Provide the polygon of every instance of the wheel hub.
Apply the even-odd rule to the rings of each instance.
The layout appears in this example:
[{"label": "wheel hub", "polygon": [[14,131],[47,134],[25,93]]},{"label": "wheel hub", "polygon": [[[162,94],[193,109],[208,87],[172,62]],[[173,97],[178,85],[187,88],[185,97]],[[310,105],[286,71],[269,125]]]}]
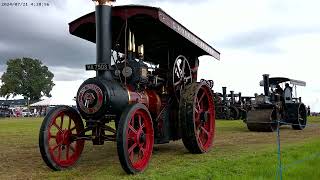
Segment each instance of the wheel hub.
[{"label": "wheel hub", "polygon": [[209,120],[210,112],[208,111],[203,111],[205,112],[201,112],[200,115],[200,119],[201,123],[205,123]]},{"label": "wheel hub", "polygon": [[71,136],[72,134],[70,130],[61,130],[63,131],[59,131],[56,135],[56,140],[57,144],[67,145],[71,143]]},{"label": "wheel hub", "polygon": [[143,130],[139,130],[136,136],[136,143],[139,145],[143,145],[144,144],[146,140],[146,136]]},{"label": "wheel hub", "polygon": [[140,144],[145,142],[146,141],[146,137],[144,132],[143,132],[140,134],[139,141]]}]

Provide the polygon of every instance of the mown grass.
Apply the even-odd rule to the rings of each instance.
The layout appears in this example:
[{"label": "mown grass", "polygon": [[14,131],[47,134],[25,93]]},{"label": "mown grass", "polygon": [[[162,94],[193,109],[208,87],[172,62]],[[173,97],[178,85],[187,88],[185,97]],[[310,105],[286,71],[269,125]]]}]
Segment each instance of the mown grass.
[{"label": "mown grass", "polygon": [[[87,142],[81,159],[76,167],[62,172],[54,172],[47,168],[41,158],[38,148],[38,135],[41,122],[41,118],[26,118],[22,119],[0,119],[0,179],[26,179],[30,178],[35,179],[276,179],[276,175],[278,166],[277,156],[276,133],[260,133],[248,132],[245,125],[240,121],[217,121],[217,128],[215,146],[209,153],[199,155],[189,154],[180,141],[172,142],[170,144],[156,145],[153,154],[152,159],[147,170],[140,174],[134,176],[125,174],[120,165],[118,159],[115,144],[110,142],[102,146],[94,146]],[[309,120],[309,127],[302,131],[294,131],[287,127],[281,128],[281,147],[284,179],[319,179],[320,173],[318,169],[320,166],[320,117],[311,117]]]}]

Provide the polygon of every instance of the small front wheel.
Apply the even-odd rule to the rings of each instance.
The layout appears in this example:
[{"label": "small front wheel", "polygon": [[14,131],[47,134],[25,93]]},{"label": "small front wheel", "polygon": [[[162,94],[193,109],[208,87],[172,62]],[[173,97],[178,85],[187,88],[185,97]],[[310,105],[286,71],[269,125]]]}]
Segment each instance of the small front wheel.
[{"label": "small front wheel", "polygon": [[135,104],[127,107],[122,114],[118,125],[117,136],[117,149],[120,162],[123,169],[129,174],[134,174],[143,171],[147,166],[151,157],[153,148],[154,140],[154,132],[152,120],[149,112],[147,108],[142,104]]},{"label": "small front wheel", "polygon": [[43,121],[40,129],[39,138],[39,146],[42,157],[46,164],[52,169],[57,171],[66,169],[76,164],[81,154],[84,147],[84,140],[74,140],[83,133],[84,129],[83,123],[81,118],[75,109],[67,106],[60,106],[51,110],[46,116]]}]

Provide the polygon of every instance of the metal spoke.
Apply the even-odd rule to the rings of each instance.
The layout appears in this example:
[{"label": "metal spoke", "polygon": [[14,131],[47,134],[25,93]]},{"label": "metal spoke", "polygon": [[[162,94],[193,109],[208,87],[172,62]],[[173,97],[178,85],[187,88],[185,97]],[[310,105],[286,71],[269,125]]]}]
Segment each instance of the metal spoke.
[{"label": "metal spoke", "polygon": [[145,125],[142,121],[141,114],[139,117],[139,127],[140,125],[139,131],[143,131],[142,130],[145,126]]},{"label": "metal spoke", "polygon": [[[176,66],[175,71],[178,78],[181,78],[181,69],[180,71],[178,66],[177,68]],[[177,73],[178,73],[178,74],[177,75]]]},{"label": "metal spoke", "polygon": [[128,150],[129,153],[133,151],[136,146],[137,148],[137,143],[134,143]]},{"label": "metal spoke", "polygon": [[202,102],[203,97],[205,96],[205,92],[202,92],[202,94],[199,99],[199,102]]},{"label": "metal spoke", "polygon": [[195,111],[198,115],[199,112],[197,108],[195,106],[194,108]]},{"label": "metal spoke", "polygon": [[135,127],[133,127],[129,124],[128,126],[131,131],[132,131],[136,136],[137,132],[134,128]]},{"label": "metal spoke", "polygon": [[208,137],[209,136],[209,132],[202,126],[201,125],[201,129],[207,136]]},{"label": "metal spoke", "polygon": [[56,135],[52,135],[50,131],[49,132],[49,140],[52,138],[56,138]]},{"label": "metal spoke", "polygon": [[69,130],[71,131],[71,132],[76,129],[76,126],[75,126]]},{"label": "metal spoke", "polygon": [[69,121],[68,128],[70,131],[71,123],[71,118],[69,116]]},{"label": "metal spoke", "polygon": [[128,149],[129,157],[131,160],[132,161],[133,161],[134,153],[133,149],[134,150],[137,146],[137,143],[135,143]]},{"label": "metal spoke", "polygon": [[55,135],[51,135],[51,133],[49,137],[51,138],[49,139],[54,138],[56,139],[56,136]]},{"label": "metal spoke", "polygon": [[58,159],[60,160],[61,159],[62,149],[60,145],[58,148]]},{"label": "metal spoke", "polygon": [[182,61],[183,61],[182,73],[182,77],[184,77],[185,73],[184,70],[185,72],[185,66],[186,62],[184,58]]},{"label": "metal spoke", "polygon": [[134,153],[133,150],[130,154],[129,152],[129,158],[131,161],[132,163],[134,158]]},{"label": "metal spoke", "polygon": [[63,129],[63,125],[64,115],[63,113],[60,117],[61,117],[60,126],[61,129]]},{"label": "metal spoke", "polygon": [[141,147],[139,151],[139,157],[140,159],[143,158],[143,157],[145,153],[145,149],[144,149]]},{"label": "metal spoke", "polygon": [[200,133],[197,138],[199,143],[201,147],[203,146],[202,141],[200,137]]},{"label": "metal spoke", "polygon": [[196,96],[196,107],[198,111],[201,111],[201,109],[198,98]]},{"label": "metal spoke", "polygon": [[69,159],[69,153],[70,149],[70,145],[71,144],[67,145],[66,152],[66,159]]},{"label": "metal spoke", "polygon": [[193,77],[191,75],[189,76],[185,78],[184,78],[186,82]]},{"label": "metal spoke", "polygon": [[180,84],[181,84],[181,78],[180,80],[174,83],[174,86],[176,86]]},{"label": "metal spoke", "polygon": [[51,149],[53,151],[55,151],[56,148],[60,147],[62,143],[60,143],[58,144]]},{"label": "metal spoke", "polygon": [[61,128],[55,123],[57,122],[54,122],[53,125],[62,133],[63,132]]},{"label": "metal spoke", "polygon": [[201,121],[199,117],[196,117],[195,124],[197,130],[199,130],[200,129]]},{"label": "metal spoke", "polygon": [[139,128],[140,126],[140,129],[142,125],[141,120],[141,115],[138,115]]}]

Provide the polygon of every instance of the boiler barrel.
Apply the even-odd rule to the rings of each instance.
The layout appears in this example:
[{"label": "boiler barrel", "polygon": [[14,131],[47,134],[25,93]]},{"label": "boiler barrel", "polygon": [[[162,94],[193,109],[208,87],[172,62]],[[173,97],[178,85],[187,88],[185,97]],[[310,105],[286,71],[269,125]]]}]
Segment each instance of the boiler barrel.
[{"label": "boiler barrel", "polygon": [[135,92],[131,90],[131,88],[123,86],[118,83],[114,81],[110,81],[98,78],[92,78],[85,81],[80,87],[77,94],[77,106],[83,118],[88,119],[100,119],[107,114],[120,116],[122,112],[129,104],[138,103],[144,104],[150,111],[151,113],[156,115],[160,112],[161,102],[160,98],[156,92],[149,90],[139,92]]}]

